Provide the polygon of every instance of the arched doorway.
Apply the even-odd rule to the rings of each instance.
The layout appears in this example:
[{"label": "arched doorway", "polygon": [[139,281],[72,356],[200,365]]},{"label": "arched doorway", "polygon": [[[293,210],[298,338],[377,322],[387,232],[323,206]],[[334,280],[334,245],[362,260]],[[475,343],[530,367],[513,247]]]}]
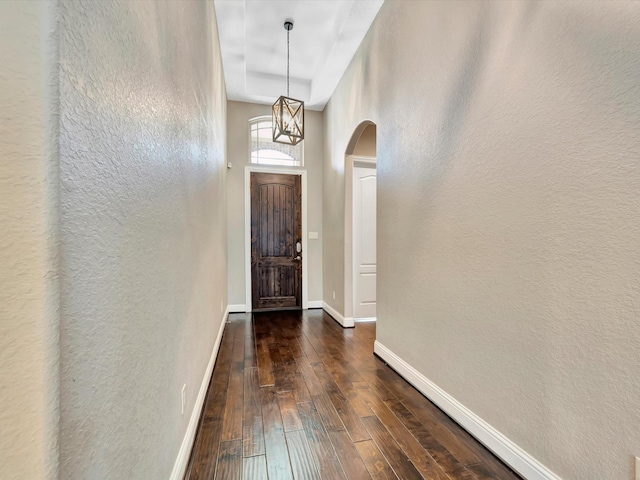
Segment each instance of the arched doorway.
[{"label": "arched doorway", "polygon": [[345,314],[345,320],[350,323],[357,321],[376,320],[376,290],[377,276],[376,243],[376,125],[371,121],[363,121],[355,130],[345,151]]}]

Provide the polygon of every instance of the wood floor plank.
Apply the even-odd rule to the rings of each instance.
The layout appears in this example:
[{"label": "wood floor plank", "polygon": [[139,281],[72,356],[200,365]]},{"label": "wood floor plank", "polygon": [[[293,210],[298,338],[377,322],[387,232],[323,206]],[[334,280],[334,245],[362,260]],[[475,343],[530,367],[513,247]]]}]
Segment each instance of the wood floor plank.
[{"label": "wood floor plank", "polygon": [[287,432],[304,429],[298,412],[295,398],[292,392],[282,392],[277,394],[278,402],[283,423],[284,431]]},{"label": "wood floor plank", "polygon": [[245,368],[244,373],[243,421],[243,455],[246,457],[265,454],[265,446],[260,391],[258,383],[258,369],[254,367],[252,368]]},{"label": "wood floor plank", "polygon": [[[479,480],[495,480],[503,477],[498,476],[494,476],[494,475],[487,466],[483,462],[478,464],[469,466],[466,468],[473,473],[475,477]],[[504,478],[510,478],[509,476]]]},{"label": "wood floor plank", "polygon": [[313,402],[322,420],[324,427],[329,431],[337,431],[346,429],[333,405],[331,400],[316,376],[313,367],[309,364],[302,364],[301,368]]},{"label": "wood floor plank", "polygon": [[283,358],[280,346],[276,344],[270,344],[268,345],[274,379],[274,386],[277,392],[291,391],[293,387],[287,371],[287,364]]},{"label": "wood floor plank", "polygon": [[374,415],[361,395],[359,391],[363,387],[357,388],[354,384],[366,384],[364,381],[360,380],[353,382],[350,376],[344,368],[337,368],[334,366],[329,366],[327,367],[333,378],[337,386],[344,395],[358,417],[364,417]]},{"label": "wood floor plank", "polygon": [[294,395],[297,403],[303,403],[311,401],[311,396],[304,378],[303,374],[297,361],[291,365],[287,366],[290,372],[290,378],[292,378],[292,386]]},{"label": "wood floor plank", "polygon": [[244,359],[244,368],[250,368],[257,367],[257,354],[255,342],[255,336],[253,328],[252,322],[249,314],[249,319],[245,321],[247,321],[248,327],[245,331],[245,346],[244,350],[245,354]]},{"label": "wood floor plank", "polygon": [[312,402],[298,404],[298,408],[304,428],[307,439],[317,461],[318,470],[323,480],[344,480],[345,476],[336,453],[327,432],[322,423],[320,416]]},{"label": "wood floor plank", "polygon": [[301,358],[305,356],[305,354],[299,342],[299,335],[297,334],[292,336],[291,340],[289,343],[289,347],[292,353],[294,358],[297,359]]},{"label": "wood floor plank", "polygon": [[395,415],[423,447],[428,452],[447,474],[451,478],[470,480],[476,480],[477,477],[463,465],[444,447],[438,442],[434,438],[431,434],[411,412],[398,400],[389,400],[384,403]]},{"label": "wood floor plank", "polygon": [[298,360],[302,359],[299,355],[296,360],[296,358],[292,351],[289,347],[293,344],[297,342],[297,337],[290,335],[288,337],[285,335],[280,338],[280,342],[287,342],[286,345],[280,344],[279,349],[281,364],[277,374],[281,379],[276,378],[276,386],[280,383],[284,386],[278,391],[292,391],[297,402],[305,402],[310,401],[310,395],[303,377],[298,366]]},{"label": "wood floor plank", "polygon": [[489,478],[503,480],[509,480],[520,479],[520,477],[491,453],[487,451],[486,456],[482,455],[482,462],[478,464],[467,466],[467,469],[471,471],[481,480]]},{"label": "wood floor plank", "polygon": [[294,477],[297,480],[320,480],[320,476],[318,472],[317,462],[312,452],[305,434],[304,430],[298,430],[294,431],[290,431],[285,434]]},{"label": "wood floor plank", "polygon": [[313,364],[321,361],[317,353],[311,344],[307,336],[303,333],[298,339],[302,352],[304,352],[304,357],[309,361],[307,362]]},{"label": "wood floor plank", "polygon": [[289,456],[282,421],[275,391],[273,387],[265,387],[261,389],[261,397],[266,456],[269,480],[285,480],[293,478]]},{"label": "wood floor plank", "polygon": [[275,381],[271,360],[269,353],[269,345],[271,338],[267,330],[267,326],[265,321],[265,317],[258,318],[254,315],[254,323],[255,341],[257,356],[257,363],[259,370],[259,384],[261,387],[274,385]]},{"label": "wood floor plank", "polygon": [[349,480],[370,480],[371,478],[350,437],[345,431],[332,431],[327,433],[331,441],[338,456],[339,460],[346,475]]},{"label": "wood floor plank", "polygon": [[485,458],[483,462],[475,465],[467,466],[468,469],[474,473],[479,480],[508,480],[519,479],[520,477],[504,464],[496,458],[494,459]]},{"label": "wood floor plank", "polygon": [[355,412],[326,370],[324,364],[317,363],[313,368],[315,374],[332,403],[342,422],[353,442],[361,441],[370,439],[370,436],[362,424],[359,417]]},{"label": "wood floor plank", "polygon": [[266,457],[263,455],[256,456],[243,458],[243,480],[266,480],[268,477],[266,461]]},{"label": "wood floor plank", "polygon": [[380,376],[378,372],[366,369],[362,369],[361,372],[362,377],[363,377],[371,390],[375,392],[375,394],[383,400],[392,400],[397,398],[395,394],[391,391]]},{"label": "wood floor plank", "polygon": [[391,466],[398,477],[403,480],[421,480],[423,478],[395,441],[391,435],[376,416],[363,418],[363,421],[377,447],[383,454]]},{"label": "wood floor plank", "polygon": [[[463,465],[476,464],[482,461],[461,441],[461,437],[451,433],[445,425],[434,418],[429,411],[430,402],[426,399],[410,385],[384,364],[378,360],[374,370],[363,370],[363,375],[372,388],[378,397],[385,401],[393,401],[400,400],[419,420],[429,431],[458,462]],[[453,423],[447,416],[447,422]]]},{"label": "wood floor plank", "polygon": [[303,361],[298,364],[299,371],[301,372],[308,390],[310,396],[314,396],[319,394],[323,392],[323,387],[317,378],[314,372],[312,364]]},{"label": "wood floor plank", "polygon": [[355,443],[355,446],[358,451],[360,456],[363,460],[366,467],[373,480],[397,480],[398,478],[385,458],[372,440]]},{"label": "wood floor plank", "polygon": [[286,335],[281,335],[280,340],[279,347],[281,360],[283,365],[289,365],[295,363],[295,358],[292,352],[289,347],[290,338],[289,340]]},{"label": "wood floor plank", "polygon": [[[400,400],[438,440],[460,463],[466,466],[481,463],[481,459],[461,441],[461,438],[450,431],[448,427],[434,418],[426,407],[427,400],[420,394],[411,387],[411,389],[401,390],[397,390]],[[391,385],[391,383],[386,384]]]},{"label": "wood floor plank", "polygon": [[359,417],[364,417],[373,415],[373,414],[365,401],[359,393],[359,389],[366,385],[359,371],[351,366],[351,362],[344,356],[336,346],[332,344],[331,339],[320,337],[323,348],[322,360],[327,370],[331,375],[335,383],[347,400],[350,405]]},{"label": "wood floor plank", "polygon": [[327,371],[331,376],[336,385],[351,407],[359,417],[371,416],[373,414],[362,397],[358,394],[358,390],[354,387],[353,382],[365,383],[364,382],[358,371],[350,367],[346,358],[342,355],[337,347],[333,345],[331,339],[321,335],[313,335],[314,344]]},{"label": "wood floor plank", "polygon": [[336,479],[409,479],[418,478],[462,480],[518,480],[518,476],[432,403],[372,353],[376,324],[358,324],[355,329],[344,329],[324,312],[316,310],[301,312],[276,312],[232,315],[225,329],[218,356],[205,401],[185,480],[211,480],[215,478],[280,479],[307,478]]},{"label": "wood floor plank", "polygon": [[220,447],[218,455],[215,477],[216,480],[241,480],[243,471],[242,444],[242,440],[233,440],[233,441],[220,442]]},{"label": "wood floor plank", "polygon": [[228,386],[227,399],[225,407],[221,441],[242,440],[243,436],[243,404],[238,399],[243,398],[244,380],[244,347],[245,343],[244,336],[244,324],[240,324],[235,332],[231,365],[230,376]]},{"label": "wood floor plank", "polygon": [[419,472],[426,478],[437,480],[448,480],[448,476],[397,417],[393,413],[384,402],[373,394],[367,395],[367,402],[377,417],[411,461]]},{"label": "wood floor plank", "polygon": [[197,438],[194,444],[190,466],[184,478],[191,480],[199,480],[212,478],[215,468],[214,454],[217,458],[219,443],[220,426],[215,425],[213,421],[200,424]]},{"label": "wood floor plank", "polygon": [[208,479],[212,478],[215,471],[216,462],[222,430],[223,414],[227,396],[227,388],[229,380],[233,342],[236,326],[229,324],[225,328],[214,370],[203,409],[191,456],[190,465],[186,478],[193,480]]}]

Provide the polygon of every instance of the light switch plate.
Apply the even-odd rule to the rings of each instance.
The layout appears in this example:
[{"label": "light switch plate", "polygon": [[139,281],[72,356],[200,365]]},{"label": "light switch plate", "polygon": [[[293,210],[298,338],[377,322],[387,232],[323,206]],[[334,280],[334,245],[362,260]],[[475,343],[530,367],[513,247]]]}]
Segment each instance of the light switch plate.
[{"label": "light switch plate", "polygon": [[309,239],[319,239],[318,232],[309,232]]}]

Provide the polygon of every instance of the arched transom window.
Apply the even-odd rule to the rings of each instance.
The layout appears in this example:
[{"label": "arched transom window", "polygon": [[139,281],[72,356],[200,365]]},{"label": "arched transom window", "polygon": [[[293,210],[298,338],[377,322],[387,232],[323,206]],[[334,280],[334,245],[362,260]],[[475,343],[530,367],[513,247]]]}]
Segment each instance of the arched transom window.
[{"label": "arched transom window", "polygon": [[288,166],[303,167],[303,149],[304,141],[295,146],[272,142],[272,120],[270,116],[254,118],[250,120],[250,161],[252,164],[269,165]]}]

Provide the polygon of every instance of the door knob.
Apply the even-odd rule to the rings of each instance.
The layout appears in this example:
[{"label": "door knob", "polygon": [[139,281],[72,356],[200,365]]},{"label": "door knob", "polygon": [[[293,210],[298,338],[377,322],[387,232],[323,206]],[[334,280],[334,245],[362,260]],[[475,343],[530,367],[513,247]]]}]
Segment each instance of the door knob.
[{"label": "door knob", "polygon": [[294,260],[298,261],[301,260],[301,256],[299,255],[295,257]]}]

